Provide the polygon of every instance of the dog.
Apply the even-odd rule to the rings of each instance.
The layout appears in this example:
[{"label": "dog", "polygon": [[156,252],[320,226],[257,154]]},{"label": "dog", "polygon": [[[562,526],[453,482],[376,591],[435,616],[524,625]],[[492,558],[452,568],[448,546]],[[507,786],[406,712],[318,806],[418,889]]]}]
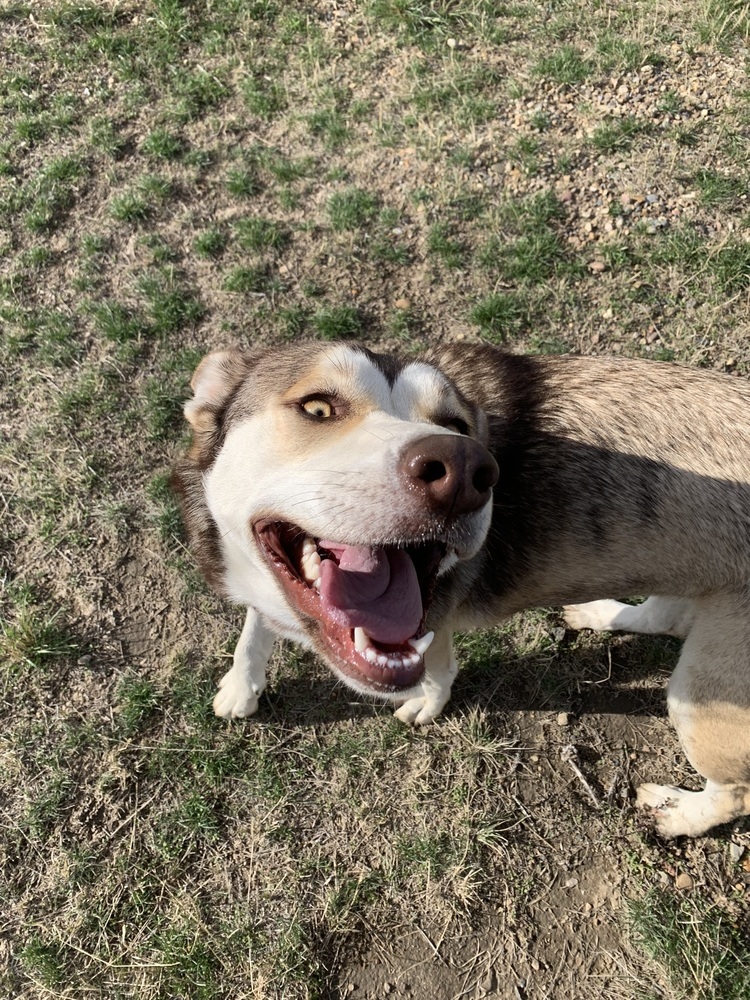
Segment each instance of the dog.
[{"label": "dog", "polygon": [[[436,718],[447,703],[457,668],[452,632],[490,626],[533,606],[562,606],[571,628],[672,634],[685,640],[668,688],[668,710],[690,763],[707,781],[700,793],[651,783],[640,787],[636,798],[663,837],[695,836],[750,812],[750,385],[738,378],[660,362],[599,357],[514,355],[486,345],[453,344],[414,359],[376,353],[357,343],[315,343],[209,354],[197,368],[185,414],[193,430],[192,445],[172,474],[192,550],[209,585],[248,611],[229,672],[223,677],[213,707],[220,718],[243,718],[256,712],[275,636],[287,637],[315,650],[343,682],[357,691],[391,700],[402,722],[423,725]],[[636,607],[618,599],[653,594]]]}]

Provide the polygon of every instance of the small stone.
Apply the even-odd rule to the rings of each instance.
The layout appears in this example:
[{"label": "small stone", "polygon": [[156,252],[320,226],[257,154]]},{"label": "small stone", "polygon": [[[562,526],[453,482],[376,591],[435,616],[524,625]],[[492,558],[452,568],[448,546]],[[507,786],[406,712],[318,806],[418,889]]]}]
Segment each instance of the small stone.
[{"label": "small stone", "polygon": [[599,260],[595,260],[590,262],[588,266],[591,271],[595,273],[600,273],[606,270],[606,262]]},{"label": "small stone", "polygon": [[401,310],[408,310],[411,305],[410,301],[406,298],[400,298],[394,301],[394,308]]},{"label": "small stone", "polygon": [[731,842],[729,846],[729,850],[732,861],[737,862],[741,860],[744,853],[744,848],[742,845],[732,842]]},{"label": "small stone", "polygon": [[91,654],[85,654],[77,659],[77,664],[83,666],[87,666],[91,664],[93,657]]},{"label": "small stone", "polygon": [[481,989],[487,992],[491,992],[497,989],[497,979],[494,971],[490,970],[487,976],[483,980],[481,984]]},{"label": "small stone", "polygon": [[690,890],[693,888],[694,882],[691,876],[686,873],[680,873],[675,880],[675,887],[680,890]]},{"label": "small stone", "polygon": [[556,718],[557,725],[561,727],[565,727],[569,725],[569,714],[566,712],[559,712]]}]

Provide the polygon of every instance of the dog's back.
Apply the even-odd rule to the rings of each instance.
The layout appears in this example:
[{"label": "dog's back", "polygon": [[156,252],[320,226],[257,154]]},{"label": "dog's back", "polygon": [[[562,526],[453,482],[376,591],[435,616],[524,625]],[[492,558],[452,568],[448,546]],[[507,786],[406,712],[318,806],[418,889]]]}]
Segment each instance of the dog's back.
[{"label": "dog's back", "polygon": [[434,360],[490,417],[490,447],[501,469],[494,495],[493,526],[475,575],[493,617],[531,606],[587,601],[603,594],[666,593],[688,597],[725,588],[745,587],[750,580],[750,386],[740,379],[669,364],[640,361],[567,357],[519,357],[482,347],[443,350]]}]

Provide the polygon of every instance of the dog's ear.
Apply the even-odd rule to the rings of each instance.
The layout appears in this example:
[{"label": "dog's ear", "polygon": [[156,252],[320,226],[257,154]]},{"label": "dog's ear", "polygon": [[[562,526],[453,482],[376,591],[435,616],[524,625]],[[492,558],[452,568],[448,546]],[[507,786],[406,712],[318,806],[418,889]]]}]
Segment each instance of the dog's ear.
[{"label": "dog's ear", "polygon": [[191,383],[194,395],[185,405],[183,412],[193,431],[193,441],[187,458],[201,469],[207,469],[214,460],[224,436],[224,415],[240,387],[257,363],[258,355],[229,350],[210,354],[203,359],[194,373]]},{"label": "dog's ear", "polygon": [[184,415],[196,433],[210,432],[215,426],[219,415],[253,367],[251,357],[238,351],[230,350],[210,354],[201,361],[192,378],[191,385],[194,395],[184,406]]}]

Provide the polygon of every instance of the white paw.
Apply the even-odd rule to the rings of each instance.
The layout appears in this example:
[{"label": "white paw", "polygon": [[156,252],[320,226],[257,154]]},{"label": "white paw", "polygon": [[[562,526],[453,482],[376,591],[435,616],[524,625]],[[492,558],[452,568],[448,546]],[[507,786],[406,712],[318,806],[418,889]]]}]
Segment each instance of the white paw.
[{"label": "white paw", "polygon": [[407,700],[394,713],[395,718],[408,725],[425,725],[431,722],[440,714],[443,706],[428,700],[424,695]]},{"label": "white paw", "polygon": [[647,812],[658,834],[667,840],[680,836],[697,836],[707,828],[705,820],[701,821],[700,815],[694,815],[697,802],[697,794],[674,786],[647,783],[640,786],[637,791],[636,800],[637,807]]},{"label": "white paw", "polygon": [[606,599],[582,604],[564,606],[563,611],[565,620],[570,627],[577,630],[588,629],[599,631],[612,629],[617,615],[622,609],[622,604],[616,600]]},{"label": "white paw", "polygon": [[219,683],[219,689],[214,699],[213,704],[214,713],[218,716],[226,719],[247,717],[255,713],[258,707],[258,690],[232,669],[222,677]]}]

